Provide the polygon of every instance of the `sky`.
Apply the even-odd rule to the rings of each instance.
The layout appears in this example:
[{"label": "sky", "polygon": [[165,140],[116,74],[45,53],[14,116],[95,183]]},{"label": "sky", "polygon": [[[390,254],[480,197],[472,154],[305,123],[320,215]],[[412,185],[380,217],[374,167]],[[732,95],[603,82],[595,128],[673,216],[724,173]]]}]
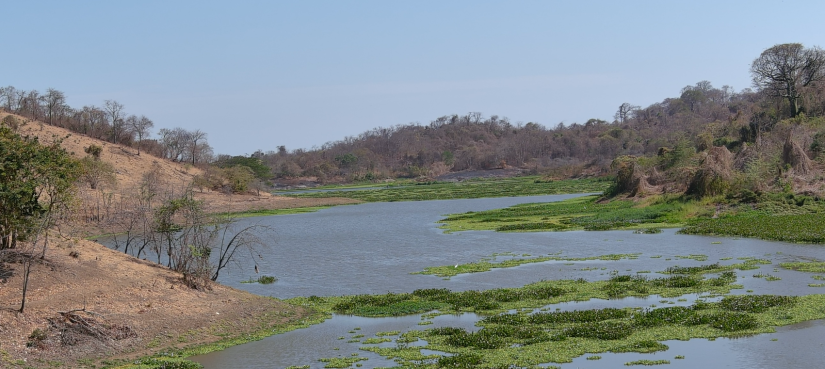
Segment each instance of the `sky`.
[{"label": "sky", "polygon": [[644,107],[669,97],[677,97],[681,88],[706,79],[716,87],[727,85],[738,91],[751,86],[749,67],[762,51],[776,44],[796,42],[809,46],[825,46],[825,2],[793,0],[775,1],[506,1],[462,0],[368,1],[241,1],[36,1],[4,1],[0,8],[0,85],[43,91],[52,87],[65,93],[70,106],[103,105],[104,99],[120,101],[128,114],[145,115],[155,122],[155,129],[179,127],[205,131],[216,154],[247,155],[259,150],[310,149],[376,128],[412,123],[427,124],[439,116],[475,112],[509,118],[512,123],[536,122],[548,127],[596,118],[611,121],[619,105],[626,102]]}]

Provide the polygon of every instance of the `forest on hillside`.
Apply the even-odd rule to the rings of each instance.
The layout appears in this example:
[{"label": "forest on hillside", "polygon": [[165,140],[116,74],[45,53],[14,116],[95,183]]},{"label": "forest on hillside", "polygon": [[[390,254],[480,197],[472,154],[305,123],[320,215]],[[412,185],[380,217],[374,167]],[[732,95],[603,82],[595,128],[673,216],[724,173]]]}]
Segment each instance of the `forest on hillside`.
[{"label": "forest on hillside", "polygon": [[615,158],[625,156],[653,156],[688,149],[694,154],[715,146],[723,146],[734,153],[756,150],[767,156],[777,157],[783,143],[790,138],[811,158],[816,159],[825,147],[825,80],[825,57],[819,46],[807,48],[800,44],[780,44],[767,49],[755,59],[750,69],[754,87],[736,91],[729,86],[715,87],[707,80],[682,88],[677,95],[644,107],[625,102],[619,106],[612,120],[595,119],[550,127],[534,122],[512,122],[505,117],[474,112],[441,116],[426,124],[413,123],[377,128],[311,149],[289,150],[284,144],[272,150],[259,150],[247,157],[216,155],[208,144],[206,132],[162,128],[155,137],[151,136],[152,121],[144,116],[126,115],[122,104],[107,99],[103,107],[87,106],[77,109],[67,106],[62,92],[49,88],[45,93],[18,90],[11,86],[0,89],[0,105],[5,110],[107,141],[128,145],[168,160],[187,162],[206,168],[248,167],[250,173],[259,180],[270,181],[276,178],[314,177],[320,182],[375,180],[390,178],[432,178],[453,171],[514,167],[529,172],[562,178],[608,174]]}]

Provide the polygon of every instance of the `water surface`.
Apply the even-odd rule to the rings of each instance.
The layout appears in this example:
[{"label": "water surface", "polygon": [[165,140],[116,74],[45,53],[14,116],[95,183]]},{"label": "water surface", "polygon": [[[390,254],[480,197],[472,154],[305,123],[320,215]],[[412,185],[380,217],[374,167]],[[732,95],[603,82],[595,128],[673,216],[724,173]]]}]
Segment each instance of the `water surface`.
[{"label": "water surface", "polygon": [[[754,257],[772,260],[775,265],[762,265],[760,270],[738,272],[743,289],[732,293],[788,294],[799,295],[821,292],[819,288],[807,287],[814,282],[810,274],[776,269],[777,263],[805,258],[825,259],[822,246],[715,237],[678,235],[671,229],[659,234],[634,234],[630,231],[509,233],[478,231],[444,234],[437,224],[446,214],[500,208],[526,202],[559,201],[576,195],[556,195],[507,198],[380,203],[335,207],[312,213],[246,219],[242,222],[266,224],[276,230],[268,247],[253,258],[245,258],[221,275],[221,283],[262,295],[277,297],[346,295],[367,293],[408,292],[421,288],[444,288],[459,290],[516,287],[544,279],[607,279],[613,270],[620,273],[657,272],[674,265],[689,266],[719,262],[723,264],[741,262],[740,257]],[[458,326],[472,328],[477,317],[472,314],[435,317],[433,325],[419,326],[420,316],[393,318],[365,318],[338,316],[322,324],[194,358],[209,368],[279,368],[291,365],[309,365],[313,368],[323,368],[318,358],[357,355],[370,359],[360,362],[363,368],[393,366],[394,362],[359,349],[360,343],[348,342],[354,335],[363,334],[365,340],[380,331],[422,329],[440,326]],[[815,367],[821,364],[821,341],[825,328],[820,320],[778,329],[777,333],[737,339],[698,340],[669,342],[670,350],[654,354],[598,354],[604,358],[596,361],[579,358],[564,368],[612,368],[637,359],[670,359],[670,368],[707,366],[737,368]],[[470,263],[503,251],[536,257],[551,254],[574,257],[640,253],[638,258],[615,261],[545,262],[458,276],[446,279],[428,275],[410,275],[430,266]],[[660,299],[656,296],[643,299],[601,300],[563,304],[551,308],[580,309],[657,305]],[[273,285],[244,284],[240,282],[254,276],[255,263],[263,274],[276,276],[280,279]],[[760,272],[780,277],[781,281],[769,281],[751,276]],[[708,255],[707,261],[678,258],[690,254]],[[683,360],[673,359],[677,355],[686,356]],[[690,300],[697,296],[684,296]]]}]

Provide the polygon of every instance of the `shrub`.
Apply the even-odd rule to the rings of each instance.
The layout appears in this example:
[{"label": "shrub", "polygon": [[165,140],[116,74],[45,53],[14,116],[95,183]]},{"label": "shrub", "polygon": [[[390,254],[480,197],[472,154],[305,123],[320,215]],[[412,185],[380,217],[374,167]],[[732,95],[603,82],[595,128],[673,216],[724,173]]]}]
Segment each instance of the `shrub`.
[{"label": "shrub", "polygon": [[84,147],[84,152],[93,157],[95,161],[96,160],[99,160],[102,152],[102,147],[94,144],[92,144],[85,148]]}]

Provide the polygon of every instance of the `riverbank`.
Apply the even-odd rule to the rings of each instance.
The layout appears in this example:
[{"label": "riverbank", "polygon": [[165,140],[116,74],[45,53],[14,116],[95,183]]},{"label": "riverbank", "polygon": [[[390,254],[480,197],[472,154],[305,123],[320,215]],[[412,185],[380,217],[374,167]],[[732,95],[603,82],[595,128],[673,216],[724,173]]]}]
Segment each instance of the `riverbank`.
[{"label": "riverbank", "polygon": [[449,215],[441,221],[446,232],[454,232],[472,230],[492,230],[502,232],[566,231],[577,230],[609,230],[632,229],[642,232],[656,232],[661,228],[685,228],[679,233],[718,236],[732,236],[801,243],[825,243],[825,200],[817,197],[779,193],[768,193],[761,196],[746,200],[721,196],[698,199],[674,195],[655,195],[642,198],[624,199],[620,198],[608,199],[598,196],[591,196],[550,203],[523,204],[501,209]]},{"label": "riverbank", "polygon": [[[276,300],[216,284],[211,285],[209,290],[195,290],[184,286],[180,275],[154,263],[134,258],[90,241],[71,239],[54,240],[44,261],[34,266],[30,276],[26,306],[23,314],[14,310],[19,309],[22,273],[17,272],[0,282],[0,334],[4,337],[0,346],[0,367],[39,368],[54,367],[89,368],[186,348],[199,347],[201,351],[214,345],[239,339],[259,339],[262,328],[268,334],[300,324],[312,316],[312,311]],[[10,269],[22,269],[21,264],[9,264]]]}]

